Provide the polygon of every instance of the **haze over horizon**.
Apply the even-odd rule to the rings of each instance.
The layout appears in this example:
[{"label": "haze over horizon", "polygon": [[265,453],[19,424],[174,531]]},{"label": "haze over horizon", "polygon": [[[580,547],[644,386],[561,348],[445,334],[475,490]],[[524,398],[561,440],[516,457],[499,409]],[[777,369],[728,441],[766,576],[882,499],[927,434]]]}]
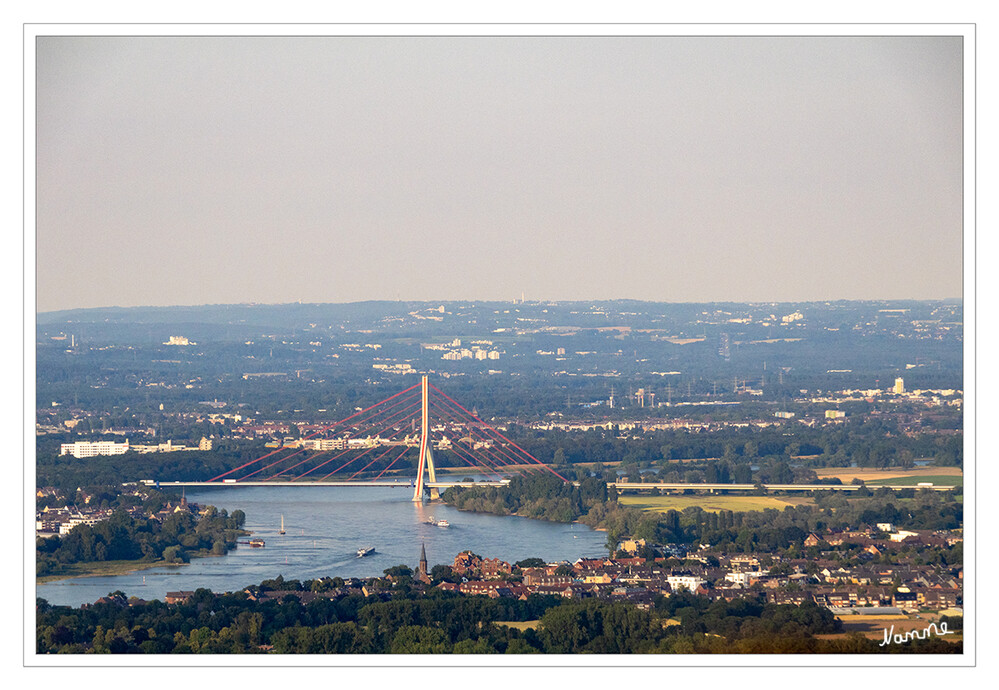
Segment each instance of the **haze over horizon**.
[{"label": "haze over horizon", "polygon": [[845,299],[954,299],[963,296],[963,49],[961,37],[138,37],[40,37],[36,44],[36,307],[39,313],[77,308],[224,304],[343,303],[372,300],[441,301],[583,301],[626,299],[665,302],[800,302]]}]

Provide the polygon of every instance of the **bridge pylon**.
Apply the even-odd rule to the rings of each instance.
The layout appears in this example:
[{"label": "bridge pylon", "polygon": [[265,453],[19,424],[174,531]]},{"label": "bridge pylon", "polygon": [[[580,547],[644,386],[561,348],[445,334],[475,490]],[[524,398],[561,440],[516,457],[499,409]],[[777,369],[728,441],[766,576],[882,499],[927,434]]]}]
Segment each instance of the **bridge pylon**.
[{"label": "bridge pylon", "polygon": [[[431,483],[436,482],[435,469],[431,445],[429,438],[429,392],[428,377],[423,374],[421,387],[422,397],[422,412],[421,419],[422,425],[419,460],[414,492],[413,502],[422,502],[424,490],[424,476],[425,470]],[[439,488],[430,486],[430,500],[436,500],[440,498]]]}]

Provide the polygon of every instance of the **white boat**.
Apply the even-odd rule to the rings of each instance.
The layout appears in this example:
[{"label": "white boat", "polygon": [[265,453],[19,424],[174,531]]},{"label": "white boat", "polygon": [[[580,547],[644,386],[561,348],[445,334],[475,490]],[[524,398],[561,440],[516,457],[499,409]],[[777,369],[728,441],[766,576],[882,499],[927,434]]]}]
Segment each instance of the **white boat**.
[{"label": "white boat", "polygon": [[357,557],[360,558],[367,556],[375,552],[375,547],[364,547],[357,550]]},{"label": "white boat", "polygon": [[442,519],[438,521],[437,520],[436,525],[439,527],[445,528],[450,526],[450,524],[446,519]]},{"label": "white boat", "polygon": [[281,519],[281,526],[279,532],[279,534],[283,535],[286,533],[284,525],[284,518],[282,514]]}]

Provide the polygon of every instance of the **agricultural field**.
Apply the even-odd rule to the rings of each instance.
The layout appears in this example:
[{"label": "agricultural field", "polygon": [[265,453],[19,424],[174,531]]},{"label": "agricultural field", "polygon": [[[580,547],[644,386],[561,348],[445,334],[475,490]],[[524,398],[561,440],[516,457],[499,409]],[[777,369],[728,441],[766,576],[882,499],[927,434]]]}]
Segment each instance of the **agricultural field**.
[{"label": "agricultural field", "polygon": [[620,504],[648,511],[665,512],[672,510],[682,511],[686,508],[697,506],[708,512],[717,512],[728,510],[735,512],[742,511],[761,511],[767,509],[783,510],[787,506],[813,502],[811,498],[784,496],[779,498],[768,496],[716,495],[700,495],[688,496],[680,495],[640,496],[619,496],[617,500]]},{"label": "agricultural field", "polygon": [[963,477],[959,475],[924,475],[920,476],[909,476],[865,481],[866,485],[873,487],[881,485],[910,486],[914,487],[921,483],[926,482],[934,484],[936,486],[959,486],[963,485]]},{"label": "agricultural field", "polygon": [[882,470],[870,468],[859,468],[842,467],[838,468],[819,468],[815,470],[818,478],[837,478],[844,483],[849,483],[857,477],[867,483],[871,483],[878,480],[907,478],[926,477],[926,479],[918,479],[915,481],[933,481],[930,477],[956,477],[959,481],[964,477],[961,468],[953,467],[933,467],[915,468],[907,470],[900,469]]},{"label": "agricultural field", "polygon": [[512,628],[522,632],[529,629],[536,629],[541,621],[539,620],[530,620],[528,621],[496,621],[495,624]]},{"label": "agricultural field", "polygon": [[[846,638],[853,634],[859,634],[869,639],[884,640],[884,629],[893,629],[894,633],[903,634],[908,631],[923,631],[929,623],[935,622],[940,616],[925,613],[918,616],[909,614],[895,615],[840,615],[836,616],[843,624],[845,630],[841,633],[815,635],[821,639],[829,639]],[[938,636],[948,642],[955,643],[963,641],[963,634],[959,631],[950,631],[947,635]]]}]

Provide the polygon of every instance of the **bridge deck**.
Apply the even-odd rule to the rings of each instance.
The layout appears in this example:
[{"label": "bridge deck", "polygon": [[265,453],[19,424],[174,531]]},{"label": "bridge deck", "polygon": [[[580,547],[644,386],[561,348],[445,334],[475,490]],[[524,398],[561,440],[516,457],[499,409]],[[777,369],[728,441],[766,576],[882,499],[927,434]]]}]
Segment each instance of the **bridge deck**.
[{"label": "bridge deck", "polygon": [[[307,482],[277,481],[247,481],[225,482],[191,482],[143,480],[143,484],[149,486],[170,487],[251,487],[358,487],[397,488],[414,488],[414,484],[410,481],[374,482],[354,481],[346,482],[333,482],[319,481]],[[431,488],[448,488],[454,486],[464,486],[497,487],[504,486],[510,482],[442,482],[424,482],[424,486]]]},{"label": "bridge deck", "polygon": [[[661,490],[704,490],[751,491],[757,488],[755,484],[689,483],[645,483],[611,482],[606,486],[622,491]],[[763,488],[768,491],[856,491],[864,487],[860,485],[842,484],[763,484]],[[929,488],[938,491],[949,491],[955,487],[949,486],[880,485],[865,487],[874,490],[881,488],[888,488],[893,490]]]}]

